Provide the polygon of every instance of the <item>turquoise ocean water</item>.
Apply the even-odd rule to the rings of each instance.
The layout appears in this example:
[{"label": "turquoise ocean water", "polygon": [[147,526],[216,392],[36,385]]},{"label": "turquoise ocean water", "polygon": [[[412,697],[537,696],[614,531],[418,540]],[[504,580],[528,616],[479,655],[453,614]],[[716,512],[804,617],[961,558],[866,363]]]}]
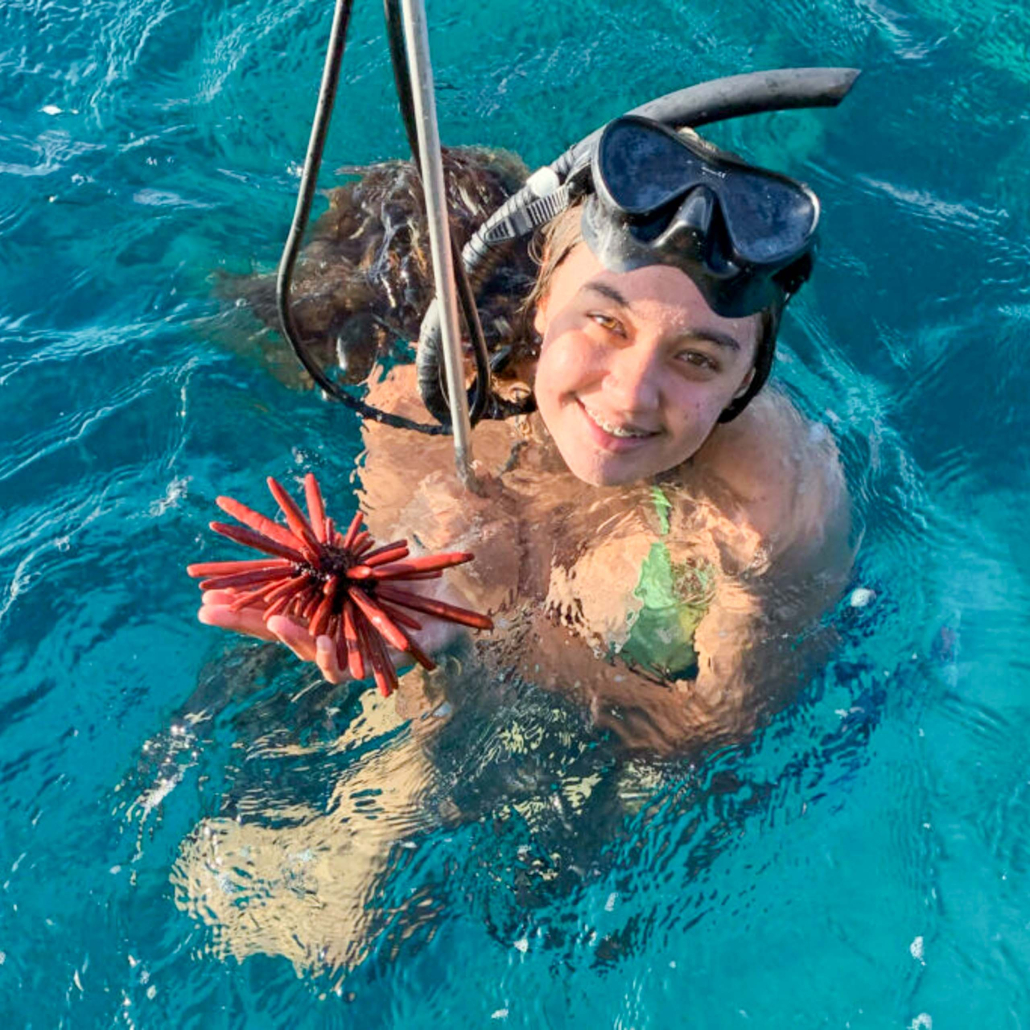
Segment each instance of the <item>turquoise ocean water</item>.
[{"label": "turquoise ocean water", "polygon": [[[718,139],[810,182],[825,203],[823,246],[817,274],[788,316],[775,376],[838,436],[865,533],[854,584],[876,592],[870,605],[831,612],[844,643],[798,701],[750,747],[665,776],[574,888],[522,898],[515,881],[531,839],[497,813],[413,835],[393,850],[375,891],[380,909],[409,915],[380,929],[366,960],[348,974],[298,973],[282,957],[218,958],[210,930],[176,907],[169,877],[183,840],[201,819],[286,782],[317,798],[355,755],[287,759],[292,713],[312,674],[285,660],[256,696],[237,697],[192,729],[178,715],[198,683],[239,662],[237,643],[195,622],[196,591],[181,567],[212,548],[205,527],[218,492],[258,502],[261,478],[317,472],[331,494],[346,498],[359,442],[353,416],[283,384],[237,342],[254,329],[212,297],[213,275],[273,266],[289,221],[332,9],[324,0],[98,0],[84,4],[6,0],[0,14],[0,1025],[13,1027],[474,1026],[1013,1028],[1030,1026],[1030,642],[1026,503],[1030,502],[1028,210],[1030,206],[1030,14],[997,0],[798,0],[510,2],[428,4],[444,141],[505,146],[540,164],[610,116],[680,85],[746,70],[807,63],[860,66],[866,73],[839,111],[783,114],[724,126]],[[377,4],[357,4],[326,168],[405,154]],[[333,711],[319,733],[339,733],[347,712]]]}]

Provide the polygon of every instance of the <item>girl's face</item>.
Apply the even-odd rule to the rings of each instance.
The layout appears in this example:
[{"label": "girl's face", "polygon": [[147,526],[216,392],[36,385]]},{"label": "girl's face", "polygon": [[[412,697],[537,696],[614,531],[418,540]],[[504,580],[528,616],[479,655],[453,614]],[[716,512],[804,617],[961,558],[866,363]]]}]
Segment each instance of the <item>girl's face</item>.
[{"label": "girl's face", "polygon": [[623,485],[647,478],[684,462],[700,448],[728,404],[748,387],[753,371],[760,317],[725,318],[713,313],[690,278],[679,269],[656,264],[626,273],[607,272],[585,245],[579,244],[555,270],[549,290],[537,306],[534,323],[543,340],[533,387],[541,416],[571,472],[585,482],[600,486]]}]

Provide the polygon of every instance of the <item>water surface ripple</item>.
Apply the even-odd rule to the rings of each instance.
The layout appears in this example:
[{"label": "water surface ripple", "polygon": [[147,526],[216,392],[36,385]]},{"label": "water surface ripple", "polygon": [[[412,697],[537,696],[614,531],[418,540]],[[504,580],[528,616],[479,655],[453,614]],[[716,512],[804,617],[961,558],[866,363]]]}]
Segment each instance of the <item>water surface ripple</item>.
[{"label": "water surface ripple", "polygon": [[[266,473],[290,479],[311,469],[344,498],[360,447],[354,418],[291,386],[288,360],[270,373],[255,326],[215,298],[217,275],[273,267],[292,209],[331,9],[325,3],[236,0],[10,0],[0,8],[0,744],[0,1021],[4,1026],[149,1027],[380,1025],[722,1027],[1018,1027],[1030,1024],[1028,717],[1030,592],[1027,323],[1030,313],[1027,12],[1001,3],[731,0],[717,7],[691,0],[428,4],[445,140],[506,146],[538,164],[621,110],[690,81],[777,65],[848,64],[866,69],[854,94],[838,112],[795,112],[718,127],[716,139],[810,182],[824,200],[825,226],[817,275],[787,317],[775,377],[837,436],[864,535],[855,581],[873,600],[830,613],[842,645],[797,701],[748,747],[717,754],[697,768],[645,762],[594,789],[553,709],[532,692],[512,702],[537,757],[514,760],[509,727],[485,720],[428,775],[407,727],[390,727],[351,689],[330,690],[286,657],[220,637],[194,622],[195,591],[181,565],[217,551],[205,529],[216,493],[249,496]],[[377,6],[357,5],[327,169],[405,153]],[[335,924],[367,920],[361,954],[333,945]],[[225,929],[249,904],[267,910],[258,927]],[[549,760],[570,762],[560,785],[546,781]],[[586,810],[597,839],[566,830]],[[258,877],[251,847],[278,856]],[[503,769],[504,791],[489,792],[489,768]],[[416,788],[402,803],[389,788],[404,781]],[[355,878],[373,863],[372,887]]]}]

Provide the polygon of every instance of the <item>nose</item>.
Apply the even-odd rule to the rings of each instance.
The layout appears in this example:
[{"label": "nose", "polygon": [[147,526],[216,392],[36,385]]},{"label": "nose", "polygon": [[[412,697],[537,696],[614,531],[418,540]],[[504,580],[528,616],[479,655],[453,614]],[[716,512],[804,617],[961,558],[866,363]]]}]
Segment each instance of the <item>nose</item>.
[{"label": "nose", "polygon": [[661,391],[660,373],[655,350],[640,342],[629,345],[611,352],[604,382],[604,389],[616,410],[629,414],[641,414],[657,411],[660,405]]}]

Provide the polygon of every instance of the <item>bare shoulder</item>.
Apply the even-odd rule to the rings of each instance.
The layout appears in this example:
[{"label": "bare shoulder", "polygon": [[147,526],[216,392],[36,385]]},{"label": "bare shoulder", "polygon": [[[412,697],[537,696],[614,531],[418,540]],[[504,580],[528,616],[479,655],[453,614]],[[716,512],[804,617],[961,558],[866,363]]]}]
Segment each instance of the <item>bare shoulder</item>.
[{"label": "bare shoulder", "polygon": [[[409,429],[399,429],[368,419],[361,425],[365,451],[360,474],[363,504],[374,532],[385,534],[389,532],[424,482],[456,480],[453,438],[449,435],[425,435]],[[434,422],[419,399],[415,366],[398,365],[369,386],[367,401],[379,409],[425,424]],[[473,431],[472,442],[478,469],[487,476],[496,476],[509,460],[515,440],[512,427],[505,423],[483,421]]]},{"label": "bare shoulder", "polygon": [[[450,435],[427,435],[366,420],[362,428],[365,452],[359,474],[359,496],[369,530],[379,539],[407,538],[417,548],[429,552],[456,549],[475,551],[475,563],[452,570],[447,577],[455,601],[495,612],[509,604],[519,581],[519,557],[517,521],[510,498],[504,493],[497,475],[510,457],[514,440],[513,428],[506,423],[484,422],[475,428],[472,439],[477,471],[482,481],[480,494],[463,487],[456,474],[453,439]],[[419,399],[414,366],[398,366],[370,386],[367,400],[379,409],[425,423],[433,421]]]},{"label": "bare shoulder", "polygon": [[[399,364],[383,374],[378,375],[374,373],[368,384],[367,402],[385,411],[421,421],[428,421],[428,416],[419,399],[416,369],[413,364]],[[373,428],[379,428],[375,422],[365,424]]]},{"label": "bare shoulder", "polygon": [[757,533],[771,559],[803,565],[850,562],[848,540],[850,529],[850,503],[836,443],[826,427],[803,416],[784,394],[769,389],[759,396],[736,421],[718,427],[695,458],[696,472],[727,513],[745,522]]}]

